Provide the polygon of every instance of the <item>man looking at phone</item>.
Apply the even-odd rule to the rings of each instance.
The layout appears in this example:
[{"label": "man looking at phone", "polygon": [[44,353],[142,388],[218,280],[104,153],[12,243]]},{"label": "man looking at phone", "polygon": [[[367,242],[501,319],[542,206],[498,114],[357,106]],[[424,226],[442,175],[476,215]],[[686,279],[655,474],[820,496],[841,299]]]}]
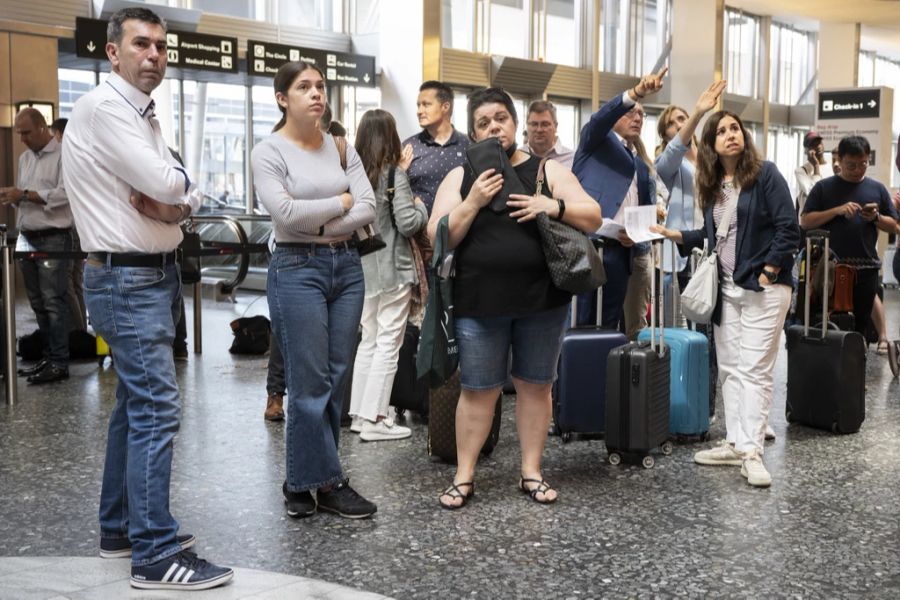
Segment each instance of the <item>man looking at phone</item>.
[{"label": "man looking at phone", "polygon": [[806,162],[795,170],[795,175],[798,183],[799,191],[797,199],[797,206],[798,214],[802,214],[806,200],[813,186],[822,179],[831,175],[824,156],[825,152],[822,136],[813,131],[809,131],[804,138],[803,145],[805,152]]},{"label": "man looking at phone", "polygon": [[841,139],[837,151],[840,174],[823,179],[814,185],[805,204],[800,222],[804,230],[823,229],[830,231],[830,243],[840,262],[856,266],[856,279],[853,295],[853,308],[856,330],[865,335],[879,283],[879,270],[881,263],[876,247],[878,230],[895,232],[897,215],[888,191],[883,184],[866,176],[871,146],[863,136],[849,136]]}]

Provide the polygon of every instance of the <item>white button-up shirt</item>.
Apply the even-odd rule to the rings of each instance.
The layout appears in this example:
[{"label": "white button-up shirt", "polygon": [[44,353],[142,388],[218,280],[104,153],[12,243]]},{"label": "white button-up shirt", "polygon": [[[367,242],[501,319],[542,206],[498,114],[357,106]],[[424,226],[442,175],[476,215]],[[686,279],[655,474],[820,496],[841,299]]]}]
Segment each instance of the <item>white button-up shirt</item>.
[{"label": "white button-up shirt", "polygon": [[201,197],[184,170],[170,154],[153,113],[153,100],[113,71],[105,82],[77,101],[67,126],[63,146],[64,180],[83,250],[87,252],[108,252],[159,253],[173,251],[183,238],[179,225],[145,217],[130,204],[131,192],[141,192],[162,203],[175,204],[189,203],[194,213],[200,208]]},{"label": "white button-up shirt", "polygon": [[[556,160],[571,170],[573,165],[575,151],[563,145],[557,136],[555,145],[549,149],[547,153],[543,157]],[[525,148],[527,152],[533,155],[538,156],[526,143]]]},{"label": "white button-up shirt", "polygon": [[27,201],[18,202],[17,228],[25,232],[56,228],[64,229],[72,227],[73,221],[63,181],[60,145],[54,137],[41,150],[34,152],[29,149],[19,156],[17,182],[17,188],[36,192],[44,202],[43,204]]}]

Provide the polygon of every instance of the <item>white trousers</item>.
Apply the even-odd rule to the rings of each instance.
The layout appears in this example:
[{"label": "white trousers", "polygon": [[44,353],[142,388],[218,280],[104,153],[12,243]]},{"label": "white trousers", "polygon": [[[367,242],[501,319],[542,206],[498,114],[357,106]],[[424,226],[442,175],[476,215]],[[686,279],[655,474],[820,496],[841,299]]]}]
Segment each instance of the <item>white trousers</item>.
[{"label": "white trousers", "polygon": [[352,380],[350,416],[359,416],[370,421],[376,421],[378,416],[387,416],[394,379],[398,366],[398,360],[410,308],[412,286],[406,285],[400,288],[383,292],[377,295],[365,298],[361,317],[362,337],[355,360]]},{"label": "white trousers", "polygon": [[763,454],[765,430],[773,398],[773,372],[784,323],[791,296],[791,287],[778,284],[766,286],[761,292],[750,291],[735,285],[731,279],[722,277],[719,282],[722,295],[721,321],[714,329],[719,376],[724,402],[727,441],[733,444],[737,452]]}]

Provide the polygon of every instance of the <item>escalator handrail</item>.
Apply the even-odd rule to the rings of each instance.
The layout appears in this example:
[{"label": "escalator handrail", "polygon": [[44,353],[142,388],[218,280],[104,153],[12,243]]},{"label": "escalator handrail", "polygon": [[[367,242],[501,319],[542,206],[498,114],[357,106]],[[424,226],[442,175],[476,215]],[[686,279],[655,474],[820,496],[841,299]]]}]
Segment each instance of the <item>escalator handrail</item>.
[{"label": "escalator handrail", "polygon": [[231,281],[223,283],[222,289],[223,293],[230,293],[243,283],[249,270],[250,253],[259,251],[258,244],[250,244],[245,230],[240,222],[241,219],[256,221],[270,220],[268,216],[249,215],[237,217],[229,215],[199,215],[191,218],[194,224],[223,224],[233,231],[238,239],[239,251],[241,258],[235,277]]}]

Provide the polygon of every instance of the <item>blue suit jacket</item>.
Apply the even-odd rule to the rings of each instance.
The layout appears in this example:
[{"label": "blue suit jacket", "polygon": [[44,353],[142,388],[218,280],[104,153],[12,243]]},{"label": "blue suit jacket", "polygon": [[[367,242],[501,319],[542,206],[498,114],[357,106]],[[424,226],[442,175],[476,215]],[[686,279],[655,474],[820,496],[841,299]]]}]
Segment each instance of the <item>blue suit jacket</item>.
[{"label": "blue suit jacket", "polygon": [[[762,291],[757,279],[766,263],[781,267],[776,283],[793,286],[792,270],[800,242],[800,230],[790,191],[786,182],[774,163],[765,160],[756,181],[751,185],[740,190],[737,209],[737,229],[735,269],[733,275],[734,284],[751,291]],[[705,238],[711,249],[715,248],[716,240],[713,207],[709,206],[704,213],[704,228],[682,232],[683,244],[679,247],[684,256],[693,248],[702,247]],[[721,306],[721,291],[713,317],[714,322],[718,324]]]},{"label": "blue suit jacket", "polygon": [[649,168],[639,158],[637,162],[613,131],[614,124],[631,109],[625,105],[621,93],[607,102],[596,112],[582,129],[579,143],[573,162],[573,171],[586,192],[599,203],[604,218],[614,218],[624,200],[635,173],[635,163],[638,165],[638,188],[640,205],[646,205],[655,203],[655,179],[651,178]]}]

